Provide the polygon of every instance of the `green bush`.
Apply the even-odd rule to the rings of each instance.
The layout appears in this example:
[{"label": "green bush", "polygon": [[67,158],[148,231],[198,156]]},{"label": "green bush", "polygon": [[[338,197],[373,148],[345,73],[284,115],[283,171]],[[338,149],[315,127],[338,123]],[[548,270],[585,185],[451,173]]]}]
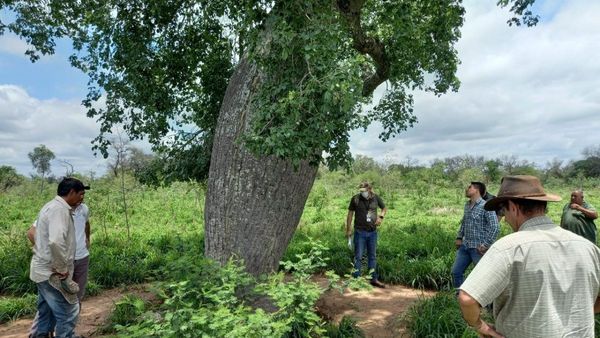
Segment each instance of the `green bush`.
[{"label": "green bush", "polygon": [[144,313],[146,309],[146,305],[143,299],[138,296],[129,294],[124,296],[123,298],[115,303],[115,307],[108,319],[107,329],[103,332],[116,332],[116,328],[134,321]]},{"label": "green bush", "polygon": [[427,337],[477,337],[474,331],[468,327],[463,319],[455,296],[453,292],[441,292],[431,298],[423,299],[414,304],[401,318],[406,324],[411,336],[416,338]]},{"label": "green bush", "polygon": [[[158,309],[139,315],[139,311],[135,312],[134,321],[117,326],[118,334],[133,337],[197,337],[201,336],[224,337],[303,337],[322,336],[325,332],[325,323],[314,311],[314,305],[324,290],[309,279],[315,270],[323,267],[327,262],[326,247],[314,242],[312,247],[307,254],[299,254],[295,260],[282,262],[283,271],[258,280],[246,273],[241,265],[233,261],[221,267],[210,261],[186,257],[168,264],[164,271],[174,281],[163,285],[164,304]],[[343,330],[350,330],[352,325],[344,323]]]},{"label": "green bush", "polygon": [[28,293],[35,293],[37,290],[35,284],[29,278],[29,268],[32,254],[31,247],[25,236],[25,229],[21,233],[17,232],[3,236],[0,235],[0,268],[0,294],[8,294],[18,296]]},{"label": "green bush", "polygon": [[356,325],[356,321],[349,317],[344,316],[338,325],[332,324],[328,324],[325,328],[326,332],[326,336],[330,338],[364,338],[365,336],[361,329]]},{"label": "green bush", "polygon": [[28,294],[20,298],[10,297],[6,297],[0,298],[0,325],[8,321],[16,319],[22,316],[35,314],[36,310],[37,295],[33,294]]}]

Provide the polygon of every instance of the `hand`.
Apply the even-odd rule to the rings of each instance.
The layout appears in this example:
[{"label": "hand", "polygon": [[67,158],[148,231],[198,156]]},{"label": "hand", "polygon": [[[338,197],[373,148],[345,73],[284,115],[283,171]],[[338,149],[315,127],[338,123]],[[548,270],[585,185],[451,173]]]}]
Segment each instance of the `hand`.
[{"label": "hand", "polygon": [[486,253],[488,249],[485,245],[481,244],[479,245],[478,245],[477,249],[479,253],[483,256]]},{"label": "hand", "polygon": [[350,229],[351,230],[346,230],[346,237],[348,238],[352,236],[352,230]]},{"label": "hand", "polygon": [[55,269],[53,267],[52,272],[58,274],[60,277],[60,279],[65,279],[67,278],[69,274],[68,271],[63,273],[59,272]]},{"label": "hand", "polygon": [[481,323],[478,328],[474,328],[477,332],[479,337],[485,337],[504,338],[504,336],[495,330],[494,326],[489,324],[482,320],[481,319]]},{"label": "hand", "polygon": [[378,217],[375,223],[377,227],[378,226],[381,225],[383,219]]},{"label": "hand", "polygon": [[458,250],[462,244],[462,240],[460,239],[456,239],[455,242],[456,249]]},{"label": "hand", "polygon": [[579,209],[580,207],[579,205],[575,203],[571,203],[570,206],[570,208],[576,210],[581,210]]}]

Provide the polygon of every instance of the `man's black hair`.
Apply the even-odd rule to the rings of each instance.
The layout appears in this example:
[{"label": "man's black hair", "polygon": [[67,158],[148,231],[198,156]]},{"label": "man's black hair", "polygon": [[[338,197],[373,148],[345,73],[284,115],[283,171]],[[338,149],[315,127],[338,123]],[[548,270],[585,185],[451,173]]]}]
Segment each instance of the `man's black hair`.
[{"label": "man's black hair", "polygon": [[535,212],[540,212],[547,213],[547,202],[543,201],[524,199],[509,199],[519,207],[524,214],[529,215],[533,214]]},{"label": "man's black hair", "polygon": [[480,194],[481,197],[485,196],[486,192],[486,187],[484,183],[475,181],[470,183],[472,184],[471,185],[476,187],[479,190]]},{"label": "man's black hair", "polygon": [[78,193],[84,190],[87,190],[91,188],[89,186],[85,186],[81,181],[75,178],[69,177],[65,177],[59,184],[57,190],[57,195],[63,197],[69,194],[69,193],[72,189],[76,191]]}]

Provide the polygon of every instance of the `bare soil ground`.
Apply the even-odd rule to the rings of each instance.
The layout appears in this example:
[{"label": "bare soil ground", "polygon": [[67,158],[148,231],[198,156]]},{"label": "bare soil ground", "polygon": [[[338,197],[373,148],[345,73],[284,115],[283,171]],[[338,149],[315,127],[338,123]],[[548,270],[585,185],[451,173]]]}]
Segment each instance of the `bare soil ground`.
[{"label": "bare soil ground", "polygon": [[[376,338],[401,337],[406,335],[405,328],[399,317],[413,303],[421,297],[431,297],[433,292],[417,290],[398,285],[389,285],[384,289],[374,289],[370,291],[345,291],[343,294],[335,290],[327,291],[317,303],[318,312],[329,320],[338,323],[345,315],[353,318],[368,338]],[[104,291],[100,295],[84,299],[76,333],[85,337],[101,337],[99,330],[105,324],[117,301],[127,294],[135,294],[147,300],[153,300],[154,296],[146,285],[124,288],[120,288]],[[27,318],[0,325],[0,337],[7,338],[20,338],[27,337],[32,319]],[[315,281],[322,285],[326,285],[327,281],[322,277],[315,277]]]},{"label": "bare soil ground", "polygon": [[[362,329],[367,338],[386,338],[407,336],[406,328],[400,317],[410,306],[421,297],[432,297],[435,292],[413,289],[399,285],[387,285],[385,289],[375,288],[371,291],[352,291],[346,290],[342,295],[339,291],[333,290],[327,291],[317,303],[318,311],[328,320],[338,323],[345,316],[351,317],[357,322],[357,326]],[[319,283],[324,285],[327,281],[316,279]]]},{"label": "bare soil ground", "polygon": [[[76,334],[86,337],[100,337],[99,330],[106,323],[107,319],[114,308],[116,302],[120,300],[123,296],[130,294],[135,294],[147,300],[153,300],[154,296],[149,290],[148,285],[137,285],[132,287],[111,289],[103,292],[99,295],[91,297],[85,297],[82,303],[82,308],[76,330]],[[0,337],[5,338],[22,338],[28,336],[32,318],[25,318],[4,324],[0,326]]]}]

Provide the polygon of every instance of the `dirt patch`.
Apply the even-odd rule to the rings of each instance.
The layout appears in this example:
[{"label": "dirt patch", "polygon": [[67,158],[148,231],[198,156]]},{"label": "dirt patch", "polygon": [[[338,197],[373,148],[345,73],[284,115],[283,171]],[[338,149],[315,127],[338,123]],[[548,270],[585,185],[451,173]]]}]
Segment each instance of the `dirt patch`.
[{"label": "dirt patch", "polygon": [[[400,315],[406,311],[408,307],[420,298],[433,296],[435,292],[412,289],[399,285],[389,285],[384,289],[375,288],[371,291],[351,291],[347,290],[342,294],[338,291],[334,290],[326,291],[317,303],[318,311],[328,320],[338,323],[345,316],[353,318],[368,338],[382,338],[407,336],[406,329],[399,319]],[[327,281],[323,278],[315,279],[319,284],[326,285]]]},{"label": "dirt patch", "polygon": [[[435,292],[413,289],[398,285],[389,285],[384,289],[375,288],[371,291],[352,291],[346,290],[343,294],[336,290],[331,290],[324,293],[317,303],[317,310],[326,320],[338,323],[345,316],[353,318],[368,338],[378,338],[401,337],[406,335],[406,330],[399,318],[418,298],[434,296]],[[100,295],[84,299],[76,333],[85,337],[101,337],[98,331],[105,324],[117,301],[127,294],[134,294],[148,301],[154,301],[155,297],[148,285],[139,285],[125,288],[120,288],[104,291]],[[0,325],[0,337],[7,338],[18,338],[27,337],[32,322],[32,318],[25,318]],[[321,276],[316,276],[313,280],[324,287],[328,284],[327,279]]]},{"label": "dirt patch", "polygon": [[[149,291],[149,286],[145,285],[136,285],[136,286],[112,289],[102,292],[99,296],[87,297],[82,301],[82,308],[76,330],[76,334],[86,337],[98,337],[97,331],[106,323],[108,317],[113,310],[116,302],[120,300],[123,296],[130,294],[134,294],[146,300],[151,301],[155,299],[154,294]],[[0,326],[0,337],[7,338],[22,338],[28,336],[32,318],[25,318],[4,324]]]}]

